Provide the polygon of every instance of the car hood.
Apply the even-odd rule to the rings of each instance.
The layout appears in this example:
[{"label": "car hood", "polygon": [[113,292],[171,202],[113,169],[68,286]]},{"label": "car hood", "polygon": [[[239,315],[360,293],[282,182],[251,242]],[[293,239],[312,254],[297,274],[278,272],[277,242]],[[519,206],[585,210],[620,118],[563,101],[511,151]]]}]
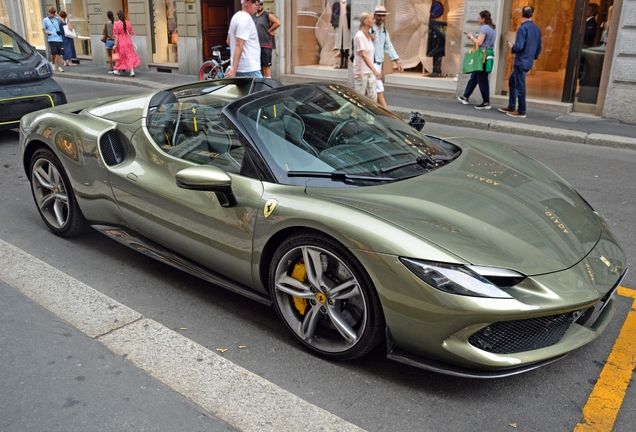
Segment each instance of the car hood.
[{"label": "car hood", "polygon": [[466,138],[449,140],[463,149],[460,157],[446,166],[415,178],[377,186],[352,188],[306,188],[306,193],[313,196],[329,199],[371,214],[429,241],[474,265],[492,266],[510,268],[530,276],[558,271],[571,267],[585,257],[593,248],[601,234],[601,219],[580,196],[566,182],[540,163],[514,149],[487,141]]}]

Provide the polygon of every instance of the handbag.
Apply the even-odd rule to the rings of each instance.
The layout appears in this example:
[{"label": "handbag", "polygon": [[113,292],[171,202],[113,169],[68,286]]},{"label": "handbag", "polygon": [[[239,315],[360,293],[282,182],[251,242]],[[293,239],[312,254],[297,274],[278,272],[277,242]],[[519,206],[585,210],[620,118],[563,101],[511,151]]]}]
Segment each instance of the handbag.
[{"label": "handbag", "polygon": [[466,74],[480,71],[484,71],[485,50],[480,49],[476,43],[475,49],[469,51],[465,54],[462,67],[462,73]]},{"label": "handbag", "polygon": [[116,51],[112,53],[112,60],[115,61],[119,60],[120,58],[119,54]]},{"label": "handbag", "polygon": [[102,34],[102,38],[100,40],[104,43],[106,42],[108,38],[108,34],[106,29],[106,25],[105,23]]},{"label": "handbag", "polygon": [[64,24],[63,26],[64,36],[68,38],[76,38],[77,36],[77,35],[74,29],[69,29],[69,25],[68,24]]},{"label": "handbag", "polygon": [[486,57],[485,58],[485,69],[484,67],[485,72],[490,73],[491,73],[493,69],[494,59],[495,54],[493,49],[486,49],[485,52]]}]

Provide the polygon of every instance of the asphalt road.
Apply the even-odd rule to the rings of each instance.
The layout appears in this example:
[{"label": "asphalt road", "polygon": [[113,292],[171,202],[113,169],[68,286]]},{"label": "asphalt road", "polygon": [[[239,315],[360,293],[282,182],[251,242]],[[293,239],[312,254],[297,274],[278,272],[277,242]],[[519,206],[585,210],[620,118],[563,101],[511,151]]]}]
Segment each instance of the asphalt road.
[{"label": "asphalt road", "polygon": [[[21,166],[17,132],[0,133],[0,238],[114,299],[173,330],[188,329],[180,333],[210,349],[246,345],[246,349],[230,349],[222,356],[309,402],[369,431],[404,431],[419,430],[442,431],[571,431],[582,419],[582,413],[631,308],[633,299],[622,297],[613,321],[600,339],[545,368],[518,376],[496,380],[468,380],[439,375],[388,361],[382,346],[363,359],[347,363],[332,363],[310,355],[287,333],[272,309],[194,278],[126,248],[95,232],[69,240],[55,237],[46,229],[33,204],[28,182]],[[627,251],[630,268],[635,269],[636,246],[635,209],[636,184],[632,178],[636,152],[566,143],[429,124],[424,130],[432,134],[446,136],[470,135],[504,142],[529,154],[552,168],[576,188],[606,220]],[[145,90],[132,87],[59,78],[71,101],[113,94],[129,94]],[[636,423],[636,395],[633,388],[628,388],[614,426],[615,431],[631,431]],[[636,289],[636,273],[633,269],[622,285]],[[37,380],[31,380],[32,389],[20,390],[38,392]],[[151,416],[153,412],[141,409],[139,416]]]}]

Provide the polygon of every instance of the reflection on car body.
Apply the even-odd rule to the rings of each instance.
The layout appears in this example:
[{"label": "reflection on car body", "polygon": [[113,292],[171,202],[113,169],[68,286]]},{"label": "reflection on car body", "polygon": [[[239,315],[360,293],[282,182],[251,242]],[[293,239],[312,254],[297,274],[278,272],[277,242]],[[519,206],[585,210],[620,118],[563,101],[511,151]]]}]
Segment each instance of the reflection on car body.
[{"label": "reflection on car body", "polygon": [[[601,217],[565,181],[541,164],[511,147],[474,138],[440,138],[427,136],[373,102],[338,84],[302,84],[258,92],[264,79],[238,78],[201,82],[112,101],[87,101],[24,116],[20,136],[24,164],[41,217],[52,232],[63,237],[80,234],[91,226],[114,239],[180,269],[274,307],[285,328],[309,351],[332,360],[354,360],[384,342],[388,358],[442,373],[481,378],[501,377],[528,371],[551,362],[597,338],[607,326],[617,305],[615,290],[625,273],[626,256]],[[86,157],[75,159],[69,148],[81,141]],[[55,145],[58,136],[64,136],[63,149]]]}]

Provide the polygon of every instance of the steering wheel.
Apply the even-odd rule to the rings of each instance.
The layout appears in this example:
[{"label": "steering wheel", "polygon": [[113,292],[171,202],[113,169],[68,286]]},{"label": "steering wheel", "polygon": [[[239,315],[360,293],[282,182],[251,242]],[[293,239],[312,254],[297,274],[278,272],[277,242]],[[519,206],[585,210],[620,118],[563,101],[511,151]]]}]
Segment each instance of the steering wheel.
[{"label": "steering wheel", "polygon": [[338,124],[334,129],[330,135],[327,141],[327,148],[333,147],[337,142],[340,139],[339,136],[342,130],[345,126],[351,122],[353,122],[357,120],[354,118],[350,118]]}]

